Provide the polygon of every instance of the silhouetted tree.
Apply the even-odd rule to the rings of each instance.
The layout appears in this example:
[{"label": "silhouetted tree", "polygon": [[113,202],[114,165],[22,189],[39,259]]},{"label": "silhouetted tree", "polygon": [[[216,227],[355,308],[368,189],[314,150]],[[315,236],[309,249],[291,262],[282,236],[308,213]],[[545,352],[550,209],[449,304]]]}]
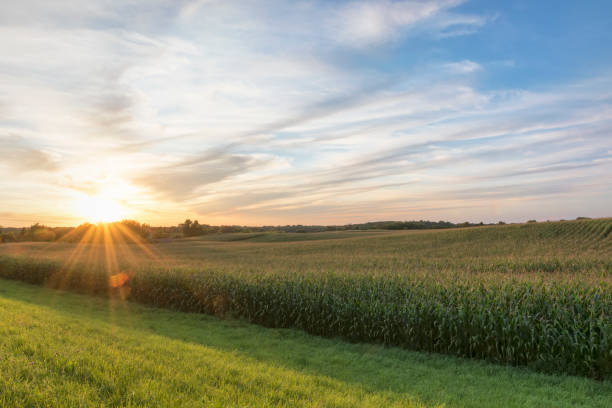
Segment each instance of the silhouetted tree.
[{"label": "silhouetted tree", "polygon": [[184,236],[190,236],[191,226],[192,222],[190,219],[186,219],[184,223],[183,224],[182,229]]},{"label": "silhouetted tree", "polygon": [[198,220],[194,220],[194,221],[191,226],[191,230],[190,233],[192,236],[201,235],[202,233],[202,227],[199,223]]},{"label": "silhouetted tree", "polygon": [[188,218],[182,226],[183,236],[195,236],[204,234],[208,231],[209,225],[203,225],[199,224],[198,220],[191,221]]}]

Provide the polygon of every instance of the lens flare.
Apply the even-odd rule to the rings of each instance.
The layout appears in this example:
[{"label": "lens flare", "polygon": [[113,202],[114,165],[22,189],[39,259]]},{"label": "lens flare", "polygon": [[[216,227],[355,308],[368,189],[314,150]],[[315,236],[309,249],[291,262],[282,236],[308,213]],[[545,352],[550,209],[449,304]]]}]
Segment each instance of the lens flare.
[{"label": "lens flare", "polygon": [[129,278],[127,274],[123,273],[121,273],[110,276],[110,286],[114,288],[121,287],[127,282]]}]

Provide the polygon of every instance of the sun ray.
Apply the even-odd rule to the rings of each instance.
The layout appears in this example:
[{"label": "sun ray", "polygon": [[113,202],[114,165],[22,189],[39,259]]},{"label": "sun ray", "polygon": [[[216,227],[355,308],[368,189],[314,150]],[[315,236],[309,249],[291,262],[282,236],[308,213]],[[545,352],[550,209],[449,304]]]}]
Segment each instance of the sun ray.
[{"label": "sun ray", "polygon": [[160,256],[154,252],[153,248],[143,243],[143,239],[138,236],[128,228],[123,225],[119,223],[117,225],[119,230],[124,234],[134,243],[155,261],[160,261]]},{"label": "sun ray", "polygon": [[[144,261],[158,262],[162,261],[163,256],[154,245],[149,244],[147,240],[134,231],[127,225],[122,222],[112,222],[114,223],[83,224],[62,237],[65,244],[75,246],[64,260],[62,267],[62,273],[52,278],[49,284],[54,287],[62,289],[69,286],[70,281],[74,279],[80,280],[85,279],[80,283],[85,291],[93,292],[97,288],[95,280],[99,278],[101,272],[108,282],[108,290],[114,300],[125,300],[129,296],[130,288],[129,280],[134,270],[141,266]],[[113,301],[113,308],[122,307],[117,303]],[[70,241],[76,241],[73,245]]]},{"label": "sun ray", "polygon": [[78,263],[85,250],[87,241],[93,236],[94,232],[94,226],[88,226],[87,229],[80,240],[76,245],[74,250],[70,254],[67,259],[64,263],[62,277],[59,282],[50,282],[53,286],[61,289],[65,286],[67,281],[71,278]]}]

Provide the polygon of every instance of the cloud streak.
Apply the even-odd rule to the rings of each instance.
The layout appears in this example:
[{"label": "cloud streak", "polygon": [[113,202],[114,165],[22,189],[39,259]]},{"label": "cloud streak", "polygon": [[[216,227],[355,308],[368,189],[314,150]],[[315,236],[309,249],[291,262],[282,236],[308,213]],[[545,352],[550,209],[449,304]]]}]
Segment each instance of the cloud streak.
[{"label": "cloud streak", "polygon": [[198,191],[207,186],[268,166],[274,162],[274,158],[254,155],[231,154],[225,148],[202,153],[193,158],[189,158],[180,162],[152,169],[133,179],[134,183],[142,185],[150,189],[153,193],[174,201],[183,201],[188,200],[198,195]]}]

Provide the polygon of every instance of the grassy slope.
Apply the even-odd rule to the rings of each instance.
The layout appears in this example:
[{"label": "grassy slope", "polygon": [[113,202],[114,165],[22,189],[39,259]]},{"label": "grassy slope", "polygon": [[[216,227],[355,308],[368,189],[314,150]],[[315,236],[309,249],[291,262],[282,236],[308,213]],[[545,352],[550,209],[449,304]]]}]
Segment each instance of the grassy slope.
[{"label": "grassy slope", "polygon": [[357,345],[313,337],[294,330],[266,329],[236,321],[222,321],[202,315],[186,314],[38,288],[0,279],[0,406],[198,406],[309,406],[324,407],[383,406],[548,407],[609,406],[612,402],[612,383],[568,377],[559,377],[536,374],[525,370],[371,345]]}]

